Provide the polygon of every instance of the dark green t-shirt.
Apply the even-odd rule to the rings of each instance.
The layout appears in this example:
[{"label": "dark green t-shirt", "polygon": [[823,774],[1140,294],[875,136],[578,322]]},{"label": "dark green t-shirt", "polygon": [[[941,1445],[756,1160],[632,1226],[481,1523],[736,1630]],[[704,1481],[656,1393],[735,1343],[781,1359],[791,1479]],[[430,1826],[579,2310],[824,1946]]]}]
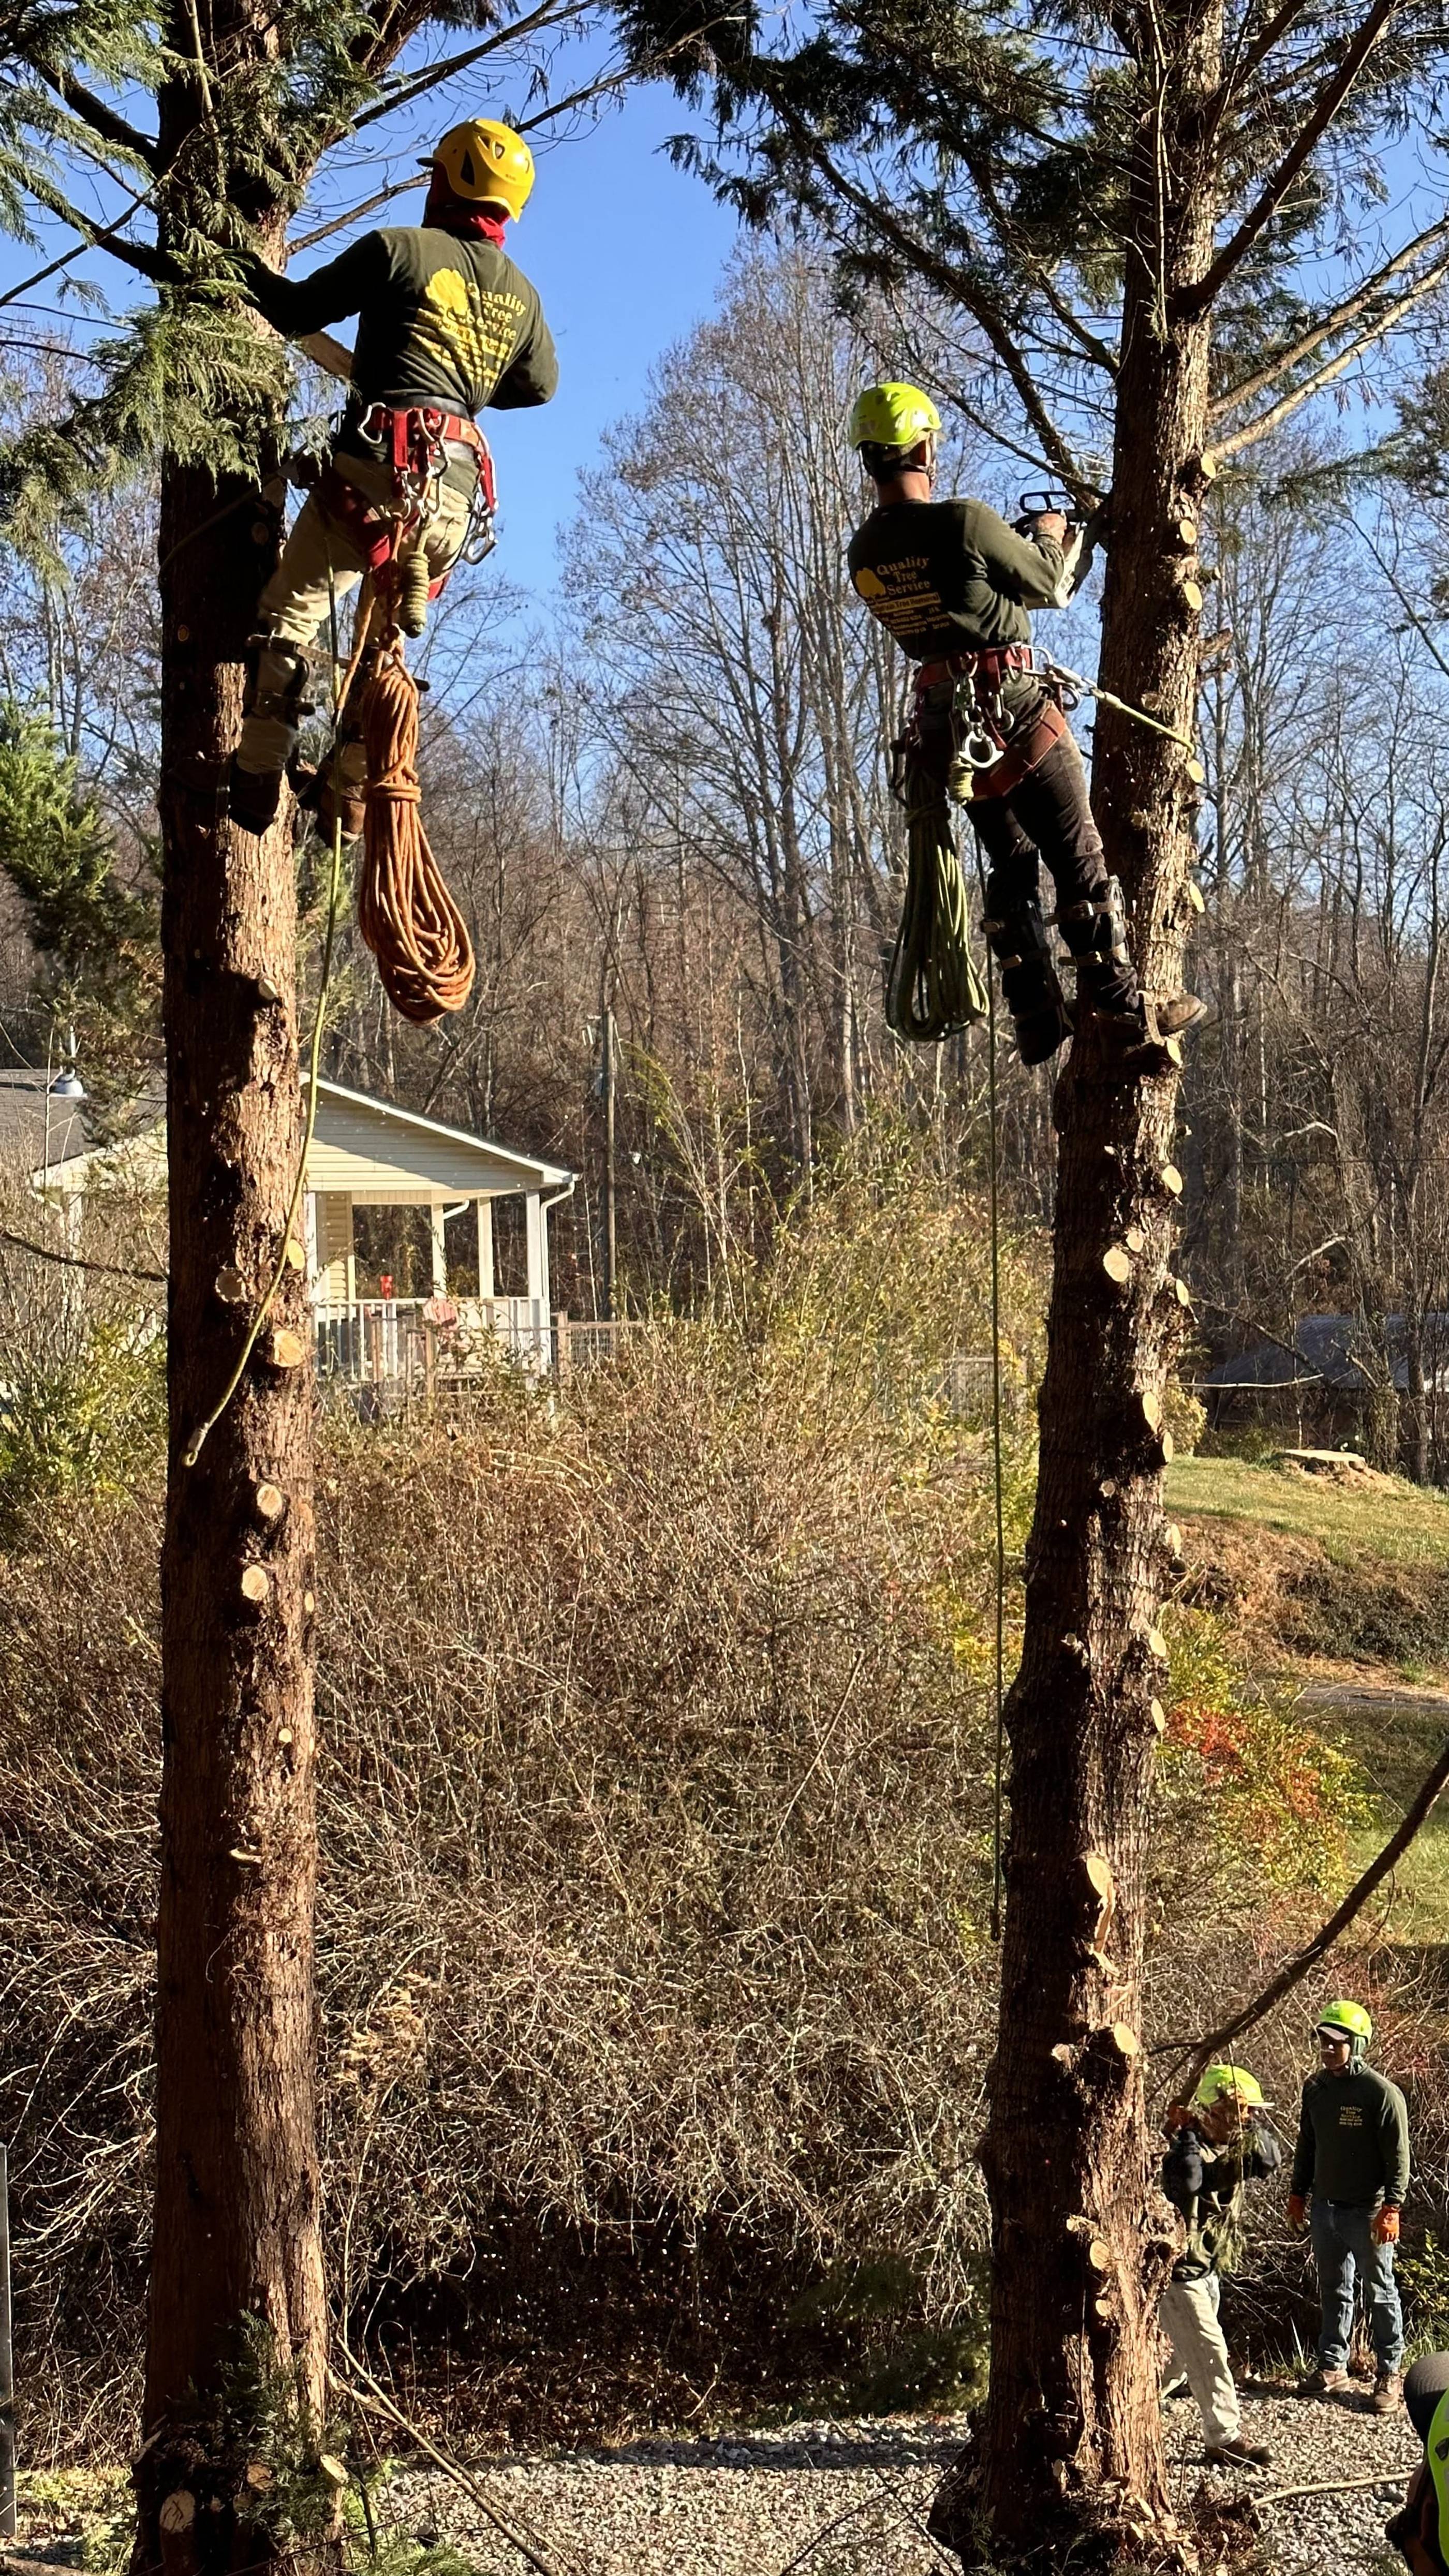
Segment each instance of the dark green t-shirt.
[{"label": "dark green t-shirt", "polygon": [[1397,2205],[1403,2202],[1409,2175],[1408,2112],[1403,2094],[1390,2080],[1362,2065],[1341,2077],[1325,2071],[1311,2077],[1304,2087],[1298,2140],[1292,2170],[1291,2191],[1303,2196],[1311,2189],[1319,2199],[1371,2207],[1384,2198]]},{"label": "dark green t-shirt", "polygon": [[[910,657],[922,661],[961,652],[1031,642],[1030,608],[1052,604],[1064,569],[1064,551],[1052,538],[1023,539],[987,504],[954,498],[943,502],[899,502],[877,507],[849,542],[847,560],[853,587]],[[1006,708],[1017,719],[1044,695],[1040,684],[1025,674],[1009,676],[1002,689]]]},{"label": "dark green t-shirt", "polygon": [[537,292],[504,251],[488,241],[427,226],[371,231],[333,261],[301,281],[281,276],[256,257],[247,262],[247,292],[268,321],[290,339],[302,338],[354,313],[359,317],[352,381],[363,404],[379,402],[398,408],[427,403],[470,418],[486,407],[501,409],[540,405],[551,399],[558,382],[557,357]]}]

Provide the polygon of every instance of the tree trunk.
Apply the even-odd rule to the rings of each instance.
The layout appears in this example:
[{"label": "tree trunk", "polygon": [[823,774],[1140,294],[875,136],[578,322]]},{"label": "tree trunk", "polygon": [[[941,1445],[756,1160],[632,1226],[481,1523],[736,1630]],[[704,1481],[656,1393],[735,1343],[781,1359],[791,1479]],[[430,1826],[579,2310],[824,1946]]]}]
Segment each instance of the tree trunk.
[{"label": "tree trunk", "polygon": [[[157,2146],[137,2567],[189,2570],[266,2563],[266,2538],[232,2511],[246,2423],[219,2434],[216,2419],[241,2403],[234,2364],[271,2356],[313,2409],[322,2403],[326,2329],[314,2108],[313,1918],[316,1870],[312,1662],[314,1557],[311,1333],[301,1270],[292,1268],[238,1392],[190,1467],[187,1446],[219,1400],[279,1251],[302,1146],[295,982],[296,903],[289,812],[262,842],[227,821],[220,789],[239,726],[245,641],[275,539],[254,487],[234,477],[221,484],[170,459],[163,470],[161,517],[163,927],[170,1235],[168,1496],[163,1551],[162,1872],[158,1923]],[[167,166],[198,121],[194,93],[176,82],[163,91],[161,131]],[[222,8],[211,37],[218,54],[266,45],[264,26]],[[240,1274],[242,1303],[217,1292],[222,1272]],[[264,1483],[283,1495],[281,1514],[256,1508]]]},{"label": "tree trunk", "polygon": [[[1172,1274],[1175,1073],[1123,1075],[1089,1022],[1058,1085],[1059,1175],[1037,1503],[1028,1556],[1023,1661],[1007,1707],[1013,1765],[999,2030],[981,2158],[992,2208],[992,2364],[979,2444],[951,2473],[936,2508],[943,2534],[969,2559],[974,2507],[1001,2555],[1071,2546],[1073,2569],[1144,2556],[1154,2568],[1172,2563],[1154,2351],[1156,2299],[1175,2245],[1169,2211],[1157,2195],[1145,2115],[1140,2029],[1145,1855],[1166,1664],[1156,1619],[1165,1549],[1161,1488],[1164,1390],[1182,1315]],[[1199,500],[1208,390],[1208,321],[1177,316],[1174,297],[1207,270],[1216,202],[1204,112],[1220,72],[1221,10],[1210,1],[1158,15],[1169,59],[1161,80],[1163,135],[1144,113],[1124,311],[1102,657],[1103,684],[1190,734],[1196,712],[1196,616],[1181,585],[1196,566],[1175,531]],[[1103,709],[1097,719],[1094,800],[1108,855],[1131,901],[1134,956],[1149,991],[1180,980],[1196,800],[1179,747]],[[1103,1266],[1113,1247],[1126,1261],[1121,1286]],[[1159,211],[1156,170],[1172,192]]]}]

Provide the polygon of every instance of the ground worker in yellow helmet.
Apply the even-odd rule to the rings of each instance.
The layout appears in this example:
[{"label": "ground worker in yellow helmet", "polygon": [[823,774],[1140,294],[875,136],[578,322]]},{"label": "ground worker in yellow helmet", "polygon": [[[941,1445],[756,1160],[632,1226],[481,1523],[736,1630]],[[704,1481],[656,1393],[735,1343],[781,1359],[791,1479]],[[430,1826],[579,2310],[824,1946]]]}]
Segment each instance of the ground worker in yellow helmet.
[{"label": "ground worker in yellow helmet", "polygon": [[[241,739],[230,774],[230,812],[246,828],[261,832],[272,822],[307,703],[310,650],[337,596],[350,592],[366,569],[390,571],[396,582],[398,623],[420,632],[428,594],[441,587],[492,503],[491,465],[474,417],[482,408],[508,409],[545,404],[557,389],[558,361],[536,290],[504,251],[504,224],[520,215],[533,186],[533,159],[525,140],[497,121],[467,121],[444,135],[426,164],[431,179],[420,225],[370,231],[332,262],[301,280],[280,276],[252,253],[242,259],[244,292],[279,332],[300,340],[353,313],[359,316],[350,395],[328,464],[298,517],[277,570],[262,593]],[[361,745],[344,743],[331,787],[349,832],[360,828]]]},{"label": "ground worker in yellow helmet", "polygon": [[1366,2009],[1355,2001],[1335,2000],[1315,2025],[1322,2067],[1305,2085],[1287,2216],[1295,2230],[1304,2226],[1308,2194],[1312,2195],[1311,2232],[1322,2302],[1317,2368],[1301,2385],[1304,2396],[1345,2395],[1351,2387],[1348,2372],[1356,2274],[1361,2278],[1377,2365],[1372,2411],[1391,2415],[1400,2401],[1404,2328],[1393,2263],[1410,2163],[1407,2107],[1401,2090],[1364,2063],[1373,2025]]},{"label": "ground worker in yellow helmet", "polygon": [[[934,403],[913,386],[887,381],[868,388],[853,405],[848,434],[877,490],[877,505],[849,543],[848,566],[855,591],[919,667],[907,743],[912,753],[970,783],[968,813],[989,863],[984,931],[998,963],[1023,1062],[1036,1065],[1057,1051],[1073,1027],[1040,909],[1039,863],[1044,862],[1056,887],[1058,924],[1077,969],[1077,999],[1102,1015],[1125,1050],[1147,1037],[1143,999],[1130,958],[1121,890],[1109,873],[1089,804],[1083,764],[1061,707],[1033,665],[1030,610],[1065,605],[1081,539],[1069,543],[1066,517],[1044,510],[1021,533],[979,500],[932,500],[940,423]],[[1165,1039],[1203,1016],[1202,1003],[1181,992],[1156,1001],[1157,1032]]]},{"label": "ground worker in yellow helmet", "polygon": [[1400,2553],[1416,2576],[1449,2576],[1449,2353],[1441,2351],[1422,2356],[1409,2371],[1402,2387],[1405,2407],[1426,2454],[1412,2477],[1402,2511],[1385,2526],[1385,2537]]},{"label": "ground worker in yellow helmet", "polygon": [[1243,2438],[1240,2407],[1219,2315],[1221,2270],[1235,2258],[1245,2183],[1271,2175],[1282,2166],[1282,2149],[1266,2117],[1268,2106],[1259,2084],[1248,2070],[1226,2062],[1206,2066],[1189,2104],[1171,2104],[1167,2116],[1169,2147],[1162,2168],[1163,2190],[1186,2221],[1186,2244],[1160,2300],[1159,2320],[1171,2343],[1174,2364],[1198,2404],[1208,2461],[1214,2465],[1269,2464],[1270,2450]]}]

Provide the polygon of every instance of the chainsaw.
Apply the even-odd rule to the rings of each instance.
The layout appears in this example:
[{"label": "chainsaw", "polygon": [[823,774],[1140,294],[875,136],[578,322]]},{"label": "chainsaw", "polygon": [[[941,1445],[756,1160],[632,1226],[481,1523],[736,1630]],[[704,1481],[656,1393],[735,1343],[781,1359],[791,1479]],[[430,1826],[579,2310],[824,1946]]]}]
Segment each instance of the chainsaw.
[{"label": "chainsaw", "polygon": [[1084,518],[1080,502],[1071,494],[1047,488],[1024,491],[1018,498],[1018,515],[1012,523],[1015,534],[1031,539],[1042,516],[1058,514],[1067,522],[1064,542],[1065,566],[1053,603],[1064,608],[1080,589],[1094,561],[1098,542],[1105,528],[1107,501],[1103,498]]}]

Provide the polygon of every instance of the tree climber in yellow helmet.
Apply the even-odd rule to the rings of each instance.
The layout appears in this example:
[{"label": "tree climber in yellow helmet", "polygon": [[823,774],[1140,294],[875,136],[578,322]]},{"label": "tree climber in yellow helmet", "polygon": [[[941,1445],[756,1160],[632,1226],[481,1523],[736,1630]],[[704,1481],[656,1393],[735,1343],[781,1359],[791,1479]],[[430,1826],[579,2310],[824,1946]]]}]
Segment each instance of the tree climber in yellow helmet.
[{"label": "tree climber in yellow helmet", "polygon": [[1188,2238],[1160,2300],[1159,2320],[1171,2343],[1174,2361],[1199,2406],[1208,2461],[1216,2465],[1269,2464],[1270,2451],[1243,2438],[1239,2403],[1219,2314],[1221,2268],[1232,2263],[1245,2184],[1278,2171],[1283,2152],[1266,2118],[1267,2105],[1258,2081],[1244,2068],[1220,2062],[1206,2067],[1189,2104],[1174,2103],[1166,2113],[1169,2149],[1162,2168],[1163,2192],[1184,2217]]},{"label": "tree climber in yellow helmet", "polygon": [[1331,2002],[1315,2026],[1322,2067],[1305,2083],[1287,2213],[1290,2225],[1301,2230],[1310,2190],[1312,2239],[1322,2302],[1317,2368],[1300,2386],[1304,2396],[1346,2395],[1356,2273],[1361,2275],[1377,2365],[1372,2411],[1386,2416],[1397,2410],[1405,2329],[1393,2264],[1410,2164],[1407,2106],[1399,2088],[1363,2063],[1373,2028],[1367,2009],[1352,2000]]},{"label": "tree climber in yellow helmet", "polygon": [[[504,252],[504,223],[520,215],[534,183],[529,146],[506,126],[486,119],[465,122],[443,136],[427,164],[431,178],[421,225],[370,231],[340,256],[302,281],[281,276],[253,253],[243,256],[244,292],[279,333],[299,340],[354,312],[359,318],[350,394],[329,462],[299,515],[276,571],[262,593],[243,727],[229,782],[232,816],[246,828],[262,832],[275,817],[283,774],[297,747],[312,646],[335,598],[350,591],[369,567],[393,583],[393,613],[408,632],[420,632],[426,609],[492,507],[491,461],[473,416],[481,410],[532,407],[551,400],[559,376],[554,346],[535,288]],[[349,830],[360,829],[361,745],[342,744],[333,789]]]},{"label": "tree climber in yellow helmet", "polygon": [[[970,499],[932,500],[940,420],[931,399],[909,384],[881,383],[863,392],[852,409],[848,433],[878,491],[877,506],[851,540],[847,559],[855,591],[919,667],[908,744],[924,759],[961,777],[963,744],[972,742],[968,813],[989,863],[985,932],[999,964],[1023,1062],[1042,1063],[1059,1048],[1072,1029],[1039,905],[1039,861],[1056,884],[1058,924],[1077,967],[1077,997],[1100,1013],[1129,1046],[1146,1036],[1143,1000],[1130,959],[1120,887],[1110,875],[1090,808],[1082,760],[1060,707],[1033,665],[1029,609],[1065,605],[1080,539],[1068,555],[1066,518],[1048,510],[1021,535],[985,504]],[[1187,1028],[1203,1015],[1202,1004],[1182,992],[1157,1002],[1157,1023],[1163,1038]]]}]

